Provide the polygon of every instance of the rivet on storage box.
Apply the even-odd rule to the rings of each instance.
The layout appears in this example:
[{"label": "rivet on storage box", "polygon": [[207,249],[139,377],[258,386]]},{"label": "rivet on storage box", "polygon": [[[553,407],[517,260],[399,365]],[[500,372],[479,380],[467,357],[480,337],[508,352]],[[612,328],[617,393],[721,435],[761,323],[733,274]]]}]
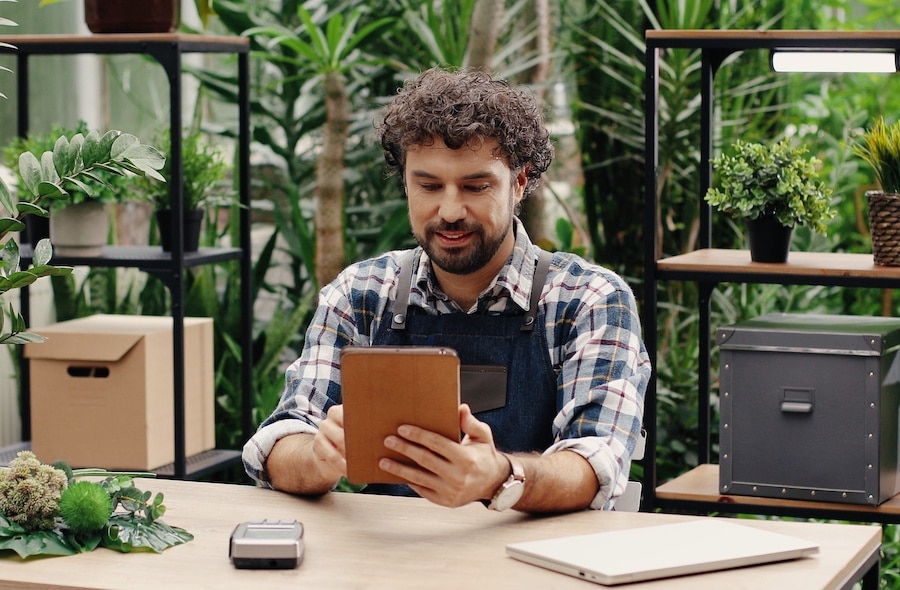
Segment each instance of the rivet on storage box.
[{"label": "rivet on storage box", "polygon": [[[75,467],[100,467],[110,469],[155,469],[174,461],[174,400],[173,318],[100,314],[32,329],[47,338],[44,342],[26,344],[24,354],[31,362],[31,449],[44,463],[62,459]],[[215,447],[214,419],[213,326],[210,318],[184,318],[184,364],[185,446],[188,457]]]},{"label": "rivet on storage box", "polygon": [[900,492],[900,473],[898,467],[898,414],[900,407],[900,318],[775,313],[766,315],[717,330],[717,341],[720,351],[720,474],[719,491],[725,494],[860,504],[877,505]]}]

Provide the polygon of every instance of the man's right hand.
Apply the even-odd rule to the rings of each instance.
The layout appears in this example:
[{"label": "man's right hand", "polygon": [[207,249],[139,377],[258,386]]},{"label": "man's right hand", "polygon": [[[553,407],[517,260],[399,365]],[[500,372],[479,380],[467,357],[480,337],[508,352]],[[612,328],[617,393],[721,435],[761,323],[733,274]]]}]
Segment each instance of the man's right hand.
[{"label": "man's right hand", "polygon": [[335,482],[346,475],[347,471],[345,441],[343,418],[343,405],[334,405],[329,408],[326,419],[321,424],[313,440],[313,450],[320,472],[325,480],[330,480]]},{"label": "man's right hand", "polygon": [[319,430],[315,434],[307,433],[288,435],[278,440],[268,457],[266,467],[271,482],[276,489],[290,493],[301,494],[320,494],[330,491],[342,476],[346,476],[346,465],[343,420],[343,409],[341,405],[334,405],[328,411],[326,419],[321,422]]}]

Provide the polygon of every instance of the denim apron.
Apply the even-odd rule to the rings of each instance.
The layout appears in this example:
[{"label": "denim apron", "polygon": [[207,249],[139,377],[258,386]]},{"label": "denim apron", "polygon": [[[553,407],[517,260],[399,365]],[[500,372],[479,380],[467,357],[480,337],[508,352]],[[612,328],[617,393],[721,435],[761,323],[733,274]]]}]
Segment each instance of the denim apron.
[{"label": "denim apron", "polygon": [[[512,315],[487,313],[470,314],[460,313],[429,315],[417,308],[408,306],[413,263],[412,254],[402,261],[396,300],[381,325],[372,338],[372,345],[413,345],[450,347],[456,351],[461,363],[461,401],[469,404],[477,418],[491,426],[496,449],[506,452],[541,452],[553,444],[552,423],[558,411],[557,379],[550,357],[546,338],[544,313],[539,310],[538,301],[547,276],[552,255],[548,252],[540,251],[535,270],[534,283],[527,312]],[[417,495],[405,484],[371,484],[362,491],[369,493],[399,495]]]}]

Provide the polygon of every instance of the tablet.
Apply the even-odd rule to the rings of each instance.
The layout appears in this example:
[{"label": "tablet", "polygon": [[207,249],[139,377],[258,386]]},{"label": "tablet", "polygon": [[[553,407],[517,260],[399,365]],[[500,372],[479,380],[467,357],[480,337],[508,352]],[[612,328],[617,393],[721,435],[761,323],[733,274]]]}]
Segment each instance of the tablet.
[{"label": "tablet", "polygon": [[347,479],[354,484],[385,483],[405,483],[401,479],[381,470],[377,463],[383,456],[403,462],[406,458],[384,447],[384,438],[396,432],[401,424],[410,424],[439,433],[452,440],[459,441],[460,362],[455,350],[444,347],[397,346],[347,346],[341,349],[341,376],[347,470]]}]

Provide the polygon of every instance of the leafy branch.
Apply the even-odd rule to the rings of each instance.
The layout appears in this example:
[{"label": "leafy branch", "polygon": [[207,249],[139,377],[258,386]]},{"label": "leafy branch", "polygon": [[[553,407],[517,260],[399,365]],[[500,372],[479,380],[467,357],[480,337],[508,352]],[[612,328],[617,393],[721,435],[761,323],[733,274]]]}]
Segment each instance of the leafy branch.
[{"label": "leafy branch", "polygon": [[[20,270],[20,251],[15,239],[7,238],[8,234],[25,230],[25,215],[49,217],[47,202],[69,200],[70,194],[66,189],[76,189],[91,195],[91,190],[83,180],[90,179],[106,185],[97,172],[102,170],[121,176],[135,175],[145,176],[164,181],[160,172],[167,158],[154,146],[142,145],[137,137],[113,129],[102,136],[94,130],[86,135],[78,133],[70,140],[63,135],[57,140],[52,151],[45,151],[39,158],[31,152],[23,152],[18,159],[19,174],[22,181],[19,191],[19,200],[15,200],[6,184],[0,178],[0,290],[0,295],[8,291],[25,287],[42,277],[67,275],[72,272],[71,267],[54,267],[49,264],[52,254],[52,246],[48,240],[42,240],[35,245],[32,268]],[[11,302],[8,310],[0,313],[0,344],[21,344],[44,340],[39,336],[26,332],[24,319],[14,311]],[[11,322],[10,331],[5,331],[4,324],[7,316]]]}]

